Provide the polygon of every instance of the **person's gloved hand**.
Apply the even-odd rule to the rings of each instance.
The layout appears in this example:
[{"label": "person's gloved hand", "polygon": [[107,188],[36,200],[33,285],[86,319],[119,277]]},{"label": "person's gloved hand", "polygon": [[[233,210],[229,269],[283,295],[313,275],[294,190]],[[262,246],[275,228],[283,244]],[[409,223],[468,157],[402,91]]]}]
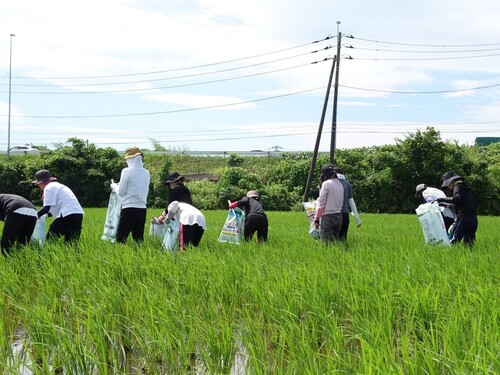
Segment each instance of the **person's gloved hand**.
[{"label": "person's gloved hand", "polygon": [[119,188],[117,183],[115,183],[112,179],[112,183],[110,185],[111,190],[117,194],[118,194],[118,190]]},{"label": "person's gloved hand", "polygon": [[238,202],[237,201],[233,202],[230,202],[228,199],[228,208],[231,209],[232,209],[238,206]]},{"label": "person's gloved hand", "polygon": [[314,224],[316,229],[320,228],[319,227],[319,223],[320,225],[319,219],[314,219]]}]

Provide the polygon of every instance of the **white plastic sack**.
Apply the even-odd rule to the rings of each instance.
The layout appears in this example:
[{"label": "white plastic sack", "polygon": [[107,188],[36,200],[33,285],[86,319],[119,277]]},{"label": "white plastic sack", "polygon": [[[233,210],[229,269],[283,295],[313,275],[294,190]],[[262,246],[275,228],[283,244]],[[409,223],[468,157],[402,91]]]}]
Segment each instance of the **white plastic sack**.
[{"label": "white plastic sack", "polygon": [[150,223],[149,234],[150,236],[155,237],[164,238],[167,232],[167,225],[164,223],[160,223],[152,222]]},{"label": "white plastic sack", "polygon": [[31,241],[35,242],[41,247],[43,247],[45,243],[46,237],[46,215],[42,215],[36,222],[36,224],[33,232],[31,237]]},{"label": "white plastic sack", "polygon": [[245,215],[243,211],[237,207],[233,209],[229,209],[228,215],[226,219],[218,239],[219,242],[228,243],[234,243],[239,244],[243,236],[244,230],[244,225]]},{"label": "white plastic sack", "polygon": [[105,221],[103,234],[101,239],[113,242],[116,240],[117,230],[120,217],[121,207],[121,200],[119,196],[112,190],[110,194],[106,217]]},{"label": "white plastic sack", "polygon": [[169,224],[166,227],[166,233],[162,242],[162,246],[164,250],[174,251],[179,249],[179,243],[180,223],[174,220],[170,220]]},{"label": "white plastic sack", "polygon": [[309,229],[309,233],[312,237],[316,239],[320,239],[320,227],[316,228],[316,227],[314,223],[315,212],[316,214],[317,202],[315,201],[310,201],[308,202],[303,202],[302,204],[307,215],[310,224]]},{"label": "white plastic sack", "polygon": [[425,243],[435,245],[439,244],[450,245],[441,211],[437,203],[423,203],[415,210],[423,230]]}]

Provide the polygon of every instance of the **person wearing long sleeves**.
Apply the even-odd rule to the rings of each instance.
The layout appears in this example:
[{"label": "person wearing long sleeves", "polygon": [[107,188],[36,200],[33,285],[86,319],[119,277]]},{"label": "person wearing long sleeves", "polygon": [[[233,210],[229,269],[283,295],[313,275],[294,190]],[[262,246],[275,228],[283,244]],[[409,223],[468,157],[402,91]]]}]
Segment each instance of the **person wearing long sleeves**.
[{"label": "person wearing long sleeves", "polygon": [[73,191],[69,187],[57,182],[57,178],[53,177],[48,170],[39,170],[35,175],[35,180],[31,182],[38,186],[43,192],[42,196],[43,206],[37,213],[38,218],[46,214],[55,218],[51,224],[47,233],[48,239],[63,237],[66,243],[70,243],[80,238],[84,214],[84,211]]},{"label": "person wearing long sleeves", "polygon": [[147,213],[147,200],[150,182],[150,172],[144,167],[142,151],[136,147],[128,147],[125,152],[125,160],[128,166],[122,170],[119,183],[111,183],[111,188],[115,191],[120,198],[121,206],[120,217],[117,229],[116,241],[119,243],[125,243],[131,232],[134,241],[138,243],[143,242],[144,238],[144,230]]},{"label": "person wearing long sleeves", "polygon": [[231,209],[237,207],[243,209],[245,213],[244,234],[245,241],[250,241],[256,232],[257,234],[257,243],[268,240],[268,218],[264,211],[264,207],[261,201],[258,191],[254,190],[251,190],[247,192],[246,196],[235,202],[229,202],[229,208]]},{"label": "person wearing long sleeves", "polygon": [[438,198],[437,201],[440,202],[453,203],[457,218],[454,228],[451,234],[450,243],[457,244],[463,240],[463,243],[470,246],[474,245],[476,237],[475,237],[478,225],[477,214],[477,205],[475,196],[463,177],[459,176],[455,171],[451,170],[443,174],[443,179],[442,188],[447,188],[452,191],[452,197]]},{"label": "person wearing long sleeves", "polygon": [[183,202],[188,204],[193,205],[192,200],[191,194],[188,188],[184,184],[185,178],[177,172],[171,172],[167,178],[166,183],[170,185],[170,192],[168,201],[167,206],[174,201]]},{"label": "person wearing long sleeves", "polygon": [[168,205],[166,209],[157,220],[160,223],[166,222],[167,223],[171,220],[175,220],[180,224],[179,237],[179,246],[181,252],[186,250],[186,247],[190,246],[197,247],[202,239],[206,226],[206,221],[202,212],[195,207],[187,203],[183,202],[173,201]]},{"label": "person wearing long sleeves", "polygon": [[341,183],[344,189],[344,199],[342,209],[342,223],[339,235],[339,239],[344,241],[347,240],[347,235],[349,227],[349,223],[350,219],[349,216],[352,211],[356,222],[358,229],[362,223],[358,213],[356,205],[353,197],[353,193],[352,186],[348,180],[344,176],[342,169],[336,167],[334,170],[340,183]]},{"label": "person wearing long sleeves", "polygon": [[0,194],[0,220],[4,222],[1,241],[0,245],[2,253],[5,255],[9,253],[11,249],[15,244],[24,245],[28,244],[35,227],[37,219],[37,212],[35,206],[28,200],[21,196],[13,194]]},{"label": "person wearing long sleeves", "polygon": [[321,169],[321,175],[320,179],[321,183],[318,201],[318,207],[316,211],[314,222],[317,227],[321,224],[320,238],[327,243],[340,239],[340,232],[342,225],[342,210],[344,199],[344,189],[337,176],[332,165],[328,164]]}]

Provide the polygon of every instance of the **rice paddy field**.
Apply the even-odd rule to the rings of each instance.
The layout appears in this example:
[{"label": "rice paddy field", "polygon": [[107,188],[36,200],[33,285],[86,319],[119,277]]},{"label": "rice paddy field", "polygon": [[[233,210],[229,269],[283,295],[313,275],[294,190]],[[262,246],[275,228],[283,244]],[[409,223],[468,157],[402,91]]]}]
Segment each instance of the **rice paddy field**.
[{"label": "rice paddy field", "polygon": [[[0,370],[2,374],[388,374],[500,374],[500,217],[480,217],[476,247],[433,247],[424,245],[423,234],[416,215],[360,214],[364,225],[357,229],[352,219],[348,243],[326,246],[308,235],[308,222],[304,212],[268,212],[270,224],[269,241],[259,245],[254,242],[237,245],[217,242],[227,211],[205,211],[208,227],[199,247],[183,253],[171,253],[161,250],[160,239],[147,237],[142,245],[120,245],[101,241],[106,209],[86,209],[83,235],[78,245],[69,247],[61,243],[46,244],[44,248],[28,247],[7,257],[0,257]],[[158,216],[162,210],[148,210],[148,217]]]}]

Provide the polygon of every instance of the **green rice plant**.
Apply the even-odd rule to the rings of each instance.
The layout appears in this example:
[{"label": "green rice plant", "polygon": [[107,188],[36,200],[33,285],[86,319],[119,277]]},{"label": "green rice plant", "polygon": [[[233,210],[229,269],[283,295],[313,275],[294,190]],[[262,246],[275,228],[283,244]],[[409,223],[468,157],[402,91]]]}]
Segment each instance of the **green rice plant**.
[{"label": "green rice plant", "polygon": [[[495,374],[500,372],[499,282],[500,252],[497,231],[500,222],[498,217],[480,217],[476,244],[472,249],[461,245],[450,247],[425,245],[417,215],[362,214],[362,228],[351,227],[348,242],[326,245],[308,236],[308,223],[304,212],[269,212],[269,241],[258,245],[253,241],[236,245],[217,242],[227,211],[205,211],[208,227],[199,247],[180,253],[165,252],[157,238],[146,237],[143,244],[115,244],[100,240],[104,223],[105,209],[86,209],[82,237],[78,243],[68,246],[61,242],[47,243],[43,249],[30,246],[0,259],[0,335],[0,370],[7,374],[20,367],[23,360],[13,356],[12,346],[17,331],[25,331],[21,337],[31,372],[37,374],[73,373],[84,374],[120,374],[271,373],[456,374]],[[157,216],[162,210],[150,210],[147,216]]]}]

